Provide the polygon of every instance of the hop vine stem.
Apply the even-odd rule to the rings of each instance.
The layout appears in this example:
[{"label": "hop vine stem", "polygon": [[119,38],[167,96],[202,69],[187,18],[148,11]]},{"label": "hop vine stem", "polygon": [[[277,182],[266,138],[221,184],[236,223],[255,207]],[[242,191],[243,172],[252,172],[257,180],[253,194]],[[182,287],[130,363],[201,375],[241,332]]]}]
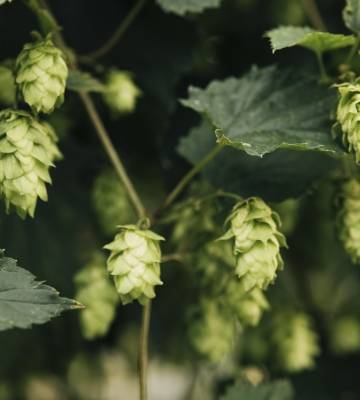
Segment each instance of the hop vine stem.
[{"label": "hop vine stem", "polygon": [[326,32],[327,28],[317,5],[316,0],[302,0],[303,6],[306,13],[313,26],[318,30]]}]

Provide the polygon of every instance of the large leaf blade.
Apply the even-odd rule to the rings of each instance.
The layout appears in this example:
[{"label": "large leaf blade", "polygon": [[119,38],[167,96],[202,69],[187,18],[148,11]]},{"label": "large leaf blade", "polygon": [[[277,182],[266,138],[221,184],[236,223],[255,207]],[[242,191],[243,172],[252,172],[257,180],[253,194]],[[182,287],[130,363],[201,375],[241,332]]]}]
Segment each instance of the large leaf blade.
[{"label": "large leaf blade", "polygon": [[360,0],[347,0],[347,3],[345,8],[344,9],[343,14],[343,18],[346,26],[351,30],[357,34],[360,34]]},{"label": "large leaf blade", "polygon": [[64,311],[83,307],[74,300],[60,297],[58,292],[53,288],[37,281],[34,275],[22,268],[18,267],[15,260],[5,257],[0,257],[0,331],[15,328],[28,328],[35,324],[42,324],[57,316]]},{"label": "large leaf blade", "polygon": [[315,80],[298,75],[289,70],[282,70],[275,67],[269,67],[261,69],[254,67],[241,79],[231,78],[221,81],[213,81],[204,89],[190,87],[188,99],[181,102],[188,107],[207,117],[213,126],[218,142],[244,151],[250,155],[261,157],[278,149],[285,148],[296,150],[309,150],[323,152],[333,156],[340,156],[344,154],[343,150],[340,145],[333,141],[331,134],[330,114],[336,103],[336,97],[335,92],[318,84]]}]

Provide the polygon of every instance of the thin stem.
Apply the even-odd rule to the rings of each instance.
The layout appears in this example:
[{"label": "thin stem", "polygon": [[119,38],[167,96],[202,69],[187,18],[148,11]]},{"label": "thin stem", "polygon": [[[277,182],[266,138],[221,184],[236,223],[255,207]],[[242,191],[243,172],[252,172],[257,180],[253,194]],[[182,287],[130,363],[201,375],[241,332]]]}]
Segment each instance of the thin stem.
[{"label": "thin stem", "polygon": [[151,301],[148,301],[143,307],[143,308],[140,337],[139,350],[139,380],[140,396],[140,400],[147,400],[148,398],[147,384],[148,368],[148,343],[150,323],[151,311]]},{"label": "thin stem", "polygon": [[317,52],[316,54],[318,62],[320,73],[320,79],[321,83],[329,83],[331,80],[326,70],[326,68],[324,62],[322,53]]},{"label": "thin stem", "polygon": [[345,64],[349,65],[352,61],[352,60],[356,53],[359,47],[360,43],[360,35],[357,35],[356,40],[354,44],[350,50],[346,60],[345,63]]},{"label": "thin stem", "polygon": [[302,0],[304,9],[309,19],[314,27],[318,30],[326,32],[327,28],[325,23],[322,17],[316,2],[316,0]]},{"label": "thin stem", "polygon": [[164,204],[164,208],[170,205],[180,194],[194,177],[222,150],[223,146],[224,145],[218,144],[197,163],[180,181],[170,194],[166,197]]},{"label": "thin stem", "polygon": [[79,56],[80,61],[83,60],[85,61],[90,59],[93,60],[99,58],[103,56],[111,50],[118,42],[126,32],[133,22],[144,6],[147,0],[138,0],[134,6],[121,23],[112,35],[101,47],[94,51],[84,55]]},{"label": "thin stem", "polygon": [[84,92],[80,92],[79,95],[93,124],[97,134],[116,172],[124,185],[128,195],[139,218],[143,218],[147,215],[144,207],[131,181],[121,160],[112,143],[101,119],[89,94]]}]

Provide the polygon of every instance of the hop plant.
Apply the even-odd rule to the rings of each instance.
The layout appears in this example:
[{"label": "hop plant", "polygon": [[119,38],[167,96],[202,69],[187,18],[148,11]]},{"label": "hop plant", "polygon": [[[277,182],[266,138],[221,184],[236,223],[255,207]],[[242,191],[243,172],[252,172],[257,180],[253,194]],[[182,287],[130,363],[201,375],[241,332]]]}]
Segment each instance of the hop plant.
[{"label": "hop plant", "polygon": [[132,221],[135,217],[133,210],[129,202],[127,195],[123,186],[113,171],[105,170],[96,178],[92,193],[92,201],[101,226],[105,233],[111,235],[115,233],[118,225],[127,224]]},{"label": "hop plant", "polygon": [[6,106],[10,106],[15,103],[16,95],[16,90],[15,79],[12,70],[6,66],[0,64],[0,103]]},{"label": "hop plant", "polygon": [[105,90],[103,93],[103,98],[106,103],[115,114],[124,114],[133,112],[135,109],[137,100],[141,93],[140,89],[136,86],[132,78],[132,76],[129,72],[117,70],[113,70],[109,72],[106,81]]},{"label": "hop plant", "polygon": [[154,286],[163,284],[160,278],[160,272],[161,250],[158,242],[165,239],[149,230],[142,230],[133,225],[120,226],[120,232],[115,237],[114,241],[104,247],[112,252],[107,262],[108,270],[114,278],[116,288],[124,305],[135,300],[144,305],[150,299],[155,297]]},{"label": "hop plant", "polygon": [[18,85],[21,93],[24,100],[31,108],[37,112],[50,113],[63,102],[68,70],[62,51],[55,46],[49,36],[45,39],[40,39],[33,43],[29,43],[24,46],[16,61],[16,82]]},{"label": "hop plant", "polygon": [[22,111],[5,110],[0,113],[0,194],[4,199],[7,212],[13,205],[19,215],[24,218],[28,214],[33,217],[38,197],[44,201],[47,201],[46,183],[51,183],[51,179],[49,173],[49,167],[53,166],[53,162],[62,156],[57,146],[55,134],[47,124],[43,124],[34,119],[30,114]]},{"label": "hop plant", "polygon": [[342,354],[351,353],[360,351],[360,324],[359,320],[354,317],[350,316],[345,316],[340,318],[330,325],[330,341],[331,347],[335,353]]},{"label": "hop plant", "polygon": [[248,291],[256,287],[264,289],[275,279],[277,270],[283,267],[283,261],[280,252],[280,246],[286,247],[286,241],[284,236],[278,230],[280,223],[279,216],[270,209],[261,198],[252,197],[237,204],[228,219],[229,229],[219,240],[225,240],[234,239],[234,245],[233,249],[236,259],[236,273],[241,279],[245,290]]},{"label": "hop plant", "polygon": [[79,302],[83,304],[85,308],[80,314],[80,320],[82,332],[85,338],[91,340],[106,334],[115,316],[116,308],[119,301],[119,297],[114,287],[109,280],[106,270],[106,260],[102,254],[96,253],[91,260],[75,277],[75,284],[77,289],[76,296]]},{"label": "hop plant", "polygon": [[234,313],[242,324],[247,325],[254,326],[258,325],[264,311],[266,311],[270,306],[262,290],[257,287],[255,287],[248,292],[245,291],[236,277],[227,285],[224,298],[229,307]]},{"label": "hop plant", "polygon": [[212,362],[219,362],[231,351],[234,345],[235,337],[235,326],[233,317],[226,308],[221,307],[219,303],[211,299],[203,298],[200,304],[192,309],[189,314],[189,326],[188,335],[190,344],[197,353],[206,358]]},{"label": "hop plant", "polygon": [[289,372],[296,372],[312,368],[315,363],[315,358],[319,353],[318,339],[317,334],[312,330],[310,318],[306,314],[300,313],[286,313],[278,315],[275,319],[273,325],[272,340],[273,346],[279,367]]},{"label": "hop plant", "polygon": [[338,103],[336,115],[338,123],[335,127],[335,134],[339,133],[337,127],[340,125],[343,145],[347,148],[349,152],[354,153],[357,164],[360,163],[360,79],[358,79],[353,82],[348,82],[338,85],[337,86],[340,98]]},{"label": "hop plant", "polygon": [[350,256],[354,264],[360,262],[360,182],[354,178],[345,181],[341,186],[339,196],[339,208],[337,216],[338,235],[346,251]]}]

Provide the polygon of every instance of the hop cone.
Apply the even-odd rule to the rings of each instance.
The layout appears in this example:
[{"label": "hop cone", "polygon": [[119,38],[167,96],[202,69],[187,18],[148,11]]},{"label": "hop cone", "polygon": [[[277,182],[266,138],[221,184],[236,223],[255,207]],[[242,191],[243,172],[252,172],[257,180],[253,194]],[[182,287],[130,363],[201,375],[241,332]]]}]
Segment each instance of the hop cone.
[{"label": "hop cone", "polygon": [[235,206],[232,213],[228,219],[229,227],[228,231],[219,239],[222,240],[234,239],[234,252],[236,259],[236,274],[242,279],[242,283],[247,292],[256,286],[264,290],[275,278],[277,270],[283,267],[283,261],[280,252],[280,246],[286,246],[285,237],[279,232],[278,227],[280,223],[279,218],[260,198],[253,197],[246,200],[242,201]]},{"label": "hop cone", "polygon": [[313,367],[315,362],[314,359],[319,353],[318,340],[317,335],[312,329],[309,317],[305,314],[299,313],[286,314],[278,315],[274,322],[272,340],[279,367],[284,370],[291,372],[297,372],[305,369],[309,369]]},{"label": "hop cone", "polygon": [[354,317],[350,316],[344,316],[335,321],[330,327],[330,343],[332,348],[334,352],[338,354],[342,354],[358,352],[360,349],[360,323],[358,319]]},{"label": "hop cone", "polygon": [[191,313],[189,324],[189,329],[188,333],[190,343],[196,352],[202,356],[213,362],[220,362],[232,349],[234,344],[235,334],[235,327],[234,320],[227,310],[223,308],[215,301],[208,299],[203,299],[199,306],[194,308]]},{"label": "hop cone", "polygon": [[360,263],[360,182],[356,179],[351,179],[344,182],[341,187],[339,196],[340,202],[340,206],[337,217],[338,235],[345,249],[352,259],[353,263]]},{"label": "hop cone", "polygon": [[131,74],[127,72],[118,70],[114,70],[108,73],[106,83],[106,87],[103,93],[104,100],[110,108],[115,114],[121,114],[130,113],[135,110],[137,100],[141,93],[140,89],[137,87],[133,81]]},{"label": "hop cone", "polygon": [[13,73],[11,69],[5,66],[1,65],[0,68],[0,103],[6,106],[10,106],[14,104],[16,96],[16,90],[15,79]]},{"label": "hop cone", "polygon": [[90,340],[99,337],[104,336],[107,332],[114,318],[117,305],[119,301],[119,297],[114,287],[109,280],[106,270],[106,259],[100,254],[95,254],[91,262],[82,269],[75,277],[75,283],[77,290],[76,299],[86,307],[81,311],[80,316],[81,327],[84,337]]},{"label": "hop cone", "polygon": [[105,170],[96,178],[92,193],[92,201],[101,226],[104,232],[109,235],[113,235],[116,231],[118,225],[126,224],[134,220],[135,216],[123,186],[116,175],[111,171]]},{"label": "hop cone", "polygon": [[4,199],[7,211],[13,206],[21,217],[25,217],[28,214],[33,217],[38,197],[44,201],[48,200],[47,199],[46,183],[51,183],[51,179],[49,173],[49,167],[53,165],[53,161],[61,157],[53,132],[47,124],[43,124],[34,119],[30,114],[20,111],[5,110],[0,113],[0,194]]},{"label": "hop cone", "polygon": [[232,280],[227,286],[226,291],[225,300],[231,309],[238,318],[242,324],[247,325],[254,326],[258,325],[264,311],[266,311],[270,306],[262,290],[257,287],[255,287],[248,292],[244,291],[243,287],[236,280]]},{"label": "hop cone", "polygon": [[37,112],[50,113],[63,102],[68,70],[62,51],[55,46],[49,37],[39,40],[34,43],[26,44],[16,60],[16,82],[18,85],[25,102]]},{"label": "hop cone", "polygon": [[[340,96],[337,108],[337,113],[336,113],[338,124],[334,127],[340,126],[343,144],[347,147],[348,151],[354,153],[357,164],[360,163],[360,81],[359,79],[351,83],[349,82],[341,84],[337,86]],[[338,131],[335,128],[335,133]]]},{"label": "hop cone", "polygon": [[124,305],[137,299],[141,304],[145,304],[147,300],[155,297],[154,286],[163,284],[160,278],[160,272],[161,250],[158,242],[165,239],[149,230],[141,230],[133,225],[120,226],[121,230],[115,237],[114,241],[104,247],[112,252],[107,263],[109,272],[114,278],[116,288]]}]

